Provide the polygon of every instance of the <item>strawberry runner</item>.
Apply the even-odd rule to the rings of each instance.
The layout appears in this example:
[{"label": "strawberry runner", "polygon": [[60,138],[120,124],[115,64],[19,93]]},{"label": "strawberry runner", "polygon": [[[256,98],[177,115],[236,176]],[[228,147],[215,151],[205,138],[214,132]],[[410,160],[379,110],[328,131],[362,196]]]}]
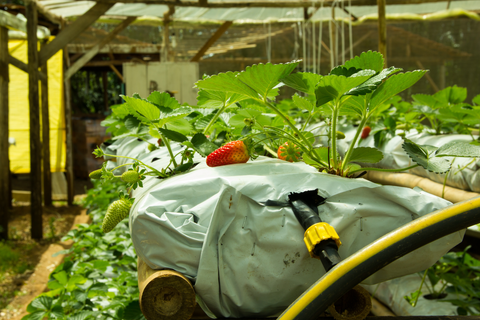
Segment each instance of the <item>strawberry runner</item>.
[{"label": "strawberry runner", "polygon": [[[310,257],[303,241],[303,230],[290,207],[274,207],[261,205],[268,199],[284,199],[289,193],[315,189],[327,201],[318,208],[321,219],[334,227],[341,239],[340,256],[345,258],[387,233],[421,216],[449,205],[447,201],[419,190],[380,185],[361,179],[351,179],[320,173],[304,163],[294,163],[262,157],[244,164],[235,164],[211,168],[206,165],[205,159],[199,157],[194,160],[199,163],[190,172],[177,175],[164,180],[150,177],[145,180],[144,187],[134,192],[135,203],[130,211],[130,230],[137,254],[153,269],[174,269],[191,279],[204,308],[208,308],[217,317],[275,316],[281,312],[305,290],[325,273],[321,262]],[[457,232],[408,254],[369,277],[363,283],[372,284],[419,271],[428,267],[462,239],[464,232]],[[119,155],[133,156],[154,167],[161,168],[169,158],[163,148],[149,152],[147,143],[128,138],[115,142],[109,149],[109,153],[115,152]]]}]

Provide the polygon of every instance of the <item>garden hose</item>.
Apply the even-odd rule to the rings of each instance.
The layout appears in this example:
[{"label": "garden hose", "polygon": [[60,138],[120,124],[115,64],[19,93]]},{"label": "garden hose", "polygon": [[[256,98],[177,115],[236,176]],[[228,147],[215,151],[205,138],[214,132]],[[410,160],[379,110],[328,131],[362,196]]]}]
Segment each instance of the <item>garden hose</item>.
[{"label": "garden hose", "polygon": [[473,225],[480,223],[480,196],[476,198],[458,203],[423,216],[385,235],[339,263],[309,288],[280,315],[276,320],[300,320],[315,319],[325,311],[331,305],[352,288],[371,275],[397,259],[420,247],[440,238]]},{"label": "garden hose", "polygon": [[295,193],[290,193],[288,197],[289,202],[296,217],[305,230],[304,240],[311,257],[320,259],[326,272],[342,261],[338,253],[338,248],[341,244],[339,237],[334,228],[327,223],[322,222],[318,214],[318,205],[323,204],[326,200],[318,195],[318,189]]}]

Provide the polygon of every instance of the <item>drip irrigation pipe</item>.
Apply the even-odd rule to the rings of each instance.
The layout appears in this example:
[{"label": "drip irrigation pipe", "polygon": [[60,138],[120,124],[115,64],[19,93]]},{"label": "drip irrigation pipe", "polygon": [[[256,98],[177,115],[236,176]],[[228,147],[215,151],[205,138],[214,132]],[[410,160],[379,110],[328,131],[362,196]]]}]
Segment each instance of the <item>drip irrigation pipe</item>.
[{"label": "drip irrigation pipe", "polygon": [[423,216],[389,233],[345,259],[329,271],[298,298],[279,316],[276,320],[301,320],[316,319],[331,305],[356,285],[390,263],[422,246],[447,235],[466,228],[472,225],[480,223],[480,196],[473,199],[461,202]]}]

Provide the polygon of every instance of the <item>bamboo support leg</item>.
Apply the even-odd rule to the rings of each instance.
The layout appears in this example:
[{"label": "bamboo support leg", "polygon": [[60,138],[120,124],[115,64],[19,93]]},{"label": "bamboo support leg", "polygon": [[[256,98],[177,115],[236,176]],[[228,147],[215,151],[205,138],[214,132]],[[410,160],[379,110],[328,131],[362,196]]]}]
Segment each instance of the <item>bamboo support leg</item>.
[{"label": "bamboo support leg", "polygon": [[191,318],[196,306],[195,292],[192,285],[188,279],[178,272],[171,270],[153,270],[142,260],[138,257],[138,282],[140,294],[140,305],[142,312],[147,320],[187,320]]}]

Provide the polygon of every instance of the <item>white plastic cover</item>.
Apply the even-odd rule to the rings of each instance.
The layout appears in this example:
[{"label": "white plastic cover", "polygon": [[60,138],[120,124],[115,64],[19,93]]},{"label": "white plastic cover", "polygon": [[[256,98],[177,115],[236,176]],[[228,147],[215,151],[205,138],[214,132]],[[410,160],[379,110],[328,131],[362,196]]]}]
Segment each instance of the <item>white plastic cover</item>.
[{"label": "white plastic cover", "polygon": [[[267,207],[260,203],[267,200],[284,200],[288,193],[316,189],[328,201],[318,207],[320,218],[334,227],[341,239],[340,256],[345,258],[387,233],[421,216],[449,205],[447,201],[419,190],[390,186],[383,186],[361,179],[349,179],[321,173],[304,163],[290,163],[276,159],[261,157],[248,163],[211,168],[206,166],[204,159],[199,158],[200,163],[189,172],[165,179],[147,178],[142,189],[135,191],[135,203],[130,213],[130,230],[137,254],[153,269],[174,269],[192,280],[197,293],[216,316],[228,317],[271,316],[280,313],[325,272],[320,261],[310,257],[303,240],[304,231],[289,207]],[[372,284],[422,270],[431,265],[451,248],[462,240],[463,232],[457,232],[421,248],[399,259],[366,279],[363,283]],[[108,148],[112,153],[114,148],[119,155],[135,156],[147,164],[159,169],[166,165],[168,159],[164,148],[149,153],[145,142],[125,139]],[[124,160],[119,158],[117,164],[122,164]]]}]

